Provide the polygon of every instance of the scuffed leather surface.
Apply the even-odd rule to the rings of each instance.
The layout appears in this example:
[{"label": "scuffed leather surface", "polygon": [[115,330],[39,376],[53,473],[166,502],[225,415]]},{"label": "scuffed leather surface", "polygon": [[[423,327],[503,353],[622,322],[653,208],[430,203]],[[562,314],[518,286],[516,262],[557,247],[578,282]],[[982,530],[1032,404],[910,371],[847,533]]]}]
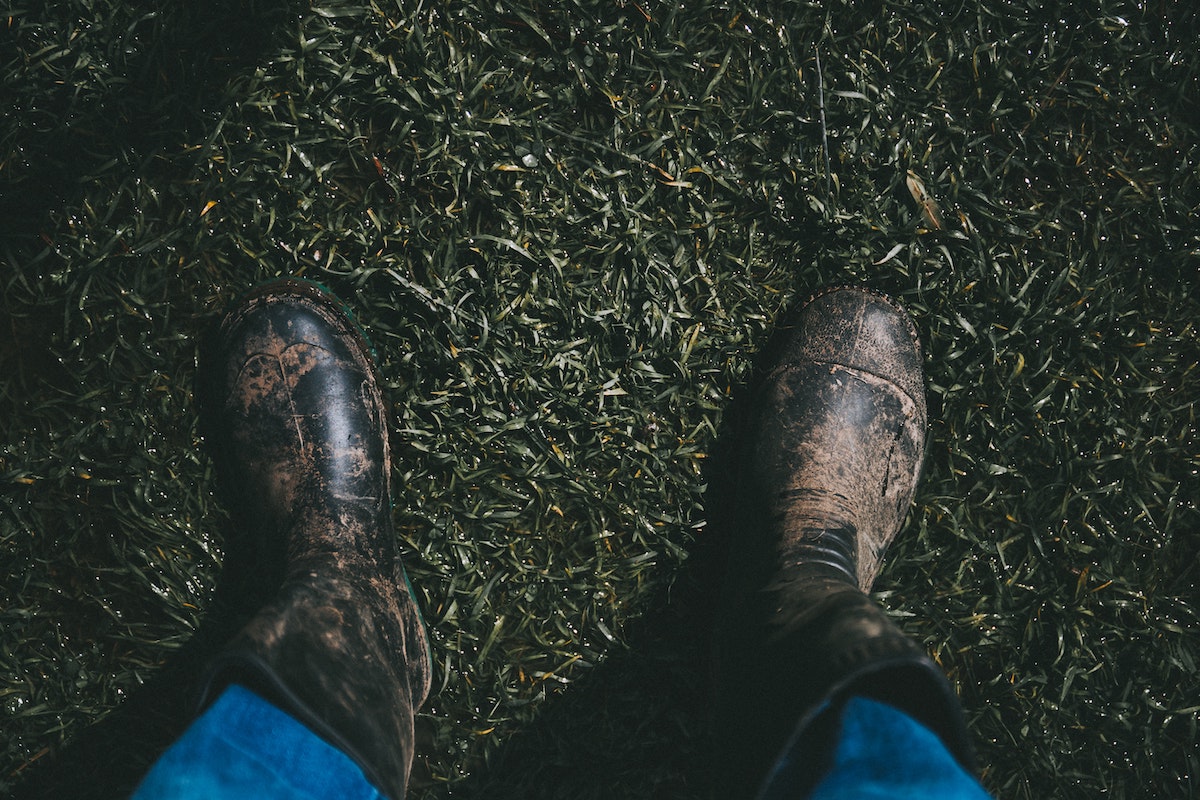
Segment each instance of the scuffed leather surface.
[{"label": "scuffed leather surface", "polygon": [[915,329],[907,315],[884,296],[861,290],[840,290],[819,295],[800,311],[780,363],[767,378],[758,406],[750,480],[761,491],[774,529],[778,531],[780,566],[800,563],[822,548],[822,531],[852,531],[854,575],[861,590],[869,591],[881,567],[881,557],[900,528],[913,497],[923,457],[927,419],[921,352]]},{"label": "scuffed leather surface", "polygon": [[250,622],[213,664],[212,687],[234,679],[252,684],[355,759],[373,782],[393,798],[403,797],[412,760],[414,714],[430,691],[430,666],[424,630],[396,549],[390,506],[391,469],[385,407],[366,342],[332,297],[309,284],[286,280],[255,291],[223,320],[205,363],[205,429],[239,528],[286,555],[283,582],[275,596]]}]

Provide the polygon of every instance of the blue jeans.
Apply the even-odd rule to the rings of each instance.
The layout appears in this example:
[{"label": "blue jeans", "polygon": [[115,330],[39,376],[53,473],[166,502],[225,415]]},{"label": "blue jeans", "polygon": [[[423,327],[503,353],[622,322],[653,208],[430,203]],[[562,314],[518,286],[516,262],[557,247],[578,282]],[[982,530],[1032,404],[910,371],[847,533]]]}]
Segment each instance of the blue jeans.
[{"label": "blue jeans", "polygon": [[[347,756],[324,741],[299,722],[246,688],[233,684],[215,702],[154,765],[133,796],[133,800],[229,800],[253,797],[262,800],[381,800],[382,796],[365,778],[360,768]],[[846,703],[841,713],[841,729],[829,770],[809,796],[809,800],[913,800],[929,798],[940,800],[988,800],[981,786],[958,765],[933,733],[895,708],[857,696]],[[777,776],[763,795],[770,798],[796,797],[787,787],[788,760],[797,756],[785,753],[773,773]]]},{"label": "blue jeans", "polygon": [[330,745],[298,721],[248,689],[232,684],[218,698],[157,761],[133,795],[134,800],[215,800],[253,798],[257,800],[323,800],[331,798],[350,800],[381,800],[382,796],[366,779],[361,769],[346,755]]},{"label": "blue jeans", "polygon": [[[862,697],[851,697],[840,710],[840,726],[827,770],[807,796],[807,800],[988,800],[989,796],[975,779],[961,767],[934,733],[906,714],[886,704]],[[781,755],[759,800],[790,800],[798,797],[791,768],[804,755],[795,751]]]}]

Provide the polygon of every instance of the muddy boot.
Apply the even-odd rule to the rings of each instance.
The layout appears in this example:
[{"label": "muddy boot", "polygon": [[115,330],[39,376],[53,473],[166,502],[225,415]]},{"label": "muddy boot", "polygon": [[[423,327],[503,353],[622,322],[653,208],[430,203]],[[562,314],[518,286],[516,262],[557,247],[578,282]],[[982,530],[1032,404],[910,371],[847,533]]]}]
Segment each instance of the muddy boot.
[{"label": "muddy boot", "polygon": [[737,530],[733,532],[723,615],[716,634],[718,721],[730,742],[730,773],[742,796],[753,796],[783,752],[811,741],[811,758],[801,757],[805,792],[821,775],[828,737],[836,734],[837,710],[849,696],[867,696],[901,709],[935,732],[959,762],[970,768],[971,757],[959,702],[941,671],[916,643],[903,634],[868,596],[885,551],[899,530],[911,503],[924,454],[926,417],[921,350],[913,324],[905,312],[886,296],[863,289],[841,288],[819,293],[792,317],[779,356],[754,396],[740,465]]},{"label": "muddy boot", "polygon": [[278,705],[358,763],[373,784],[395,800],[404,796],[413,755],[414,714],[430,690],[430,664],[425,633],[397,551],[391,516],[389,446],[386,411],[367,342],[336,299],[312,284],[285,279],[256,289],[226,316],[204,352],[198,383],[205,431],[238,531],[281,553],[283,568],[279,590],[213,662],[204,692],[207,704],[229,683],[244,684]]}]

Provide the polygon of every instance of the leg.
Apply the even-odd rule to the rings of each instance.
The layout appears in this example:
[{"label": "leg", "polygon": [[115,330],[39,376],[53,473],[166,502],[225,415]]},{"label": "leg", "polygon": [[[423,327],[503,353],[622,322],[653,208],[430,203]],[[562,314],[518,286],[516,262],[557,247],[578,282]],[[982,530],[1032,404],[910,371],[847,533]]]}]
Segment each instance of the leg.
[{"label": "leg", "polygon": [[796,316],[779,358],[757,392],[742,457],[739,518],[745,528],[731,555],[724,617],[718,631],[718,701],[742,784],[767,790],[784,763],[796,797],[809,793],[834,762],[844,704],[854,696],[876,700],[918,721],[966,772],[974,768],[958,699],[935,663],[866,596],[911,504],[924,453],[926,419],[921,350],[911,320],[891,299],[863,289],[837,289],[816,295]]},{"label": "leg", "polygon": [[205,434],[237,525],[270,551],[284,555],[283,579],[274,597],[210,665],[203,701],[212,702],[234,683],[248,688],[347,756],[382,793],[396,800],[404,795],[413,753],[413,715],[429,692],[430,666],[424,630],[395,545],[390,502],[391,469],[385,407],[367,342],[335,298],[312,284],[285,279],[254,290],[226,316],[203,355],[198,385]]}]

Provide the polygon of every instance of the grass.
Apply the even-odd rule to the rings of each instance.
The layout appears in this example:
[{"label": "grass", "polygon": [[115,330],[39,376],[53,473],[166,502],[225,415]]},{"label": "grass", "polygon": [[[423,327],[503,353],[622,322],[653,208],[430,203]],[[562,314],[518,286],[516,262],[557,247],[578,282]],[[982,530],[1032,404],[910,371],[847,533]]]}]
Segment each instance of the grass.
[{"label": "grass", "polygon": [[832,4],[602,1],[433,4],[352,0],[133,4],[111,0],[12,1],[0,16],[0,286],[0,703],[0,787],[35,794],[67,782],[74,796],[120,796],[186,717],[186,678],[236,622],[247,579],[197,432],[192,390],[197,336],[226,302],[265,277],[297,273],[329,284],[352,305],[378,347],[399,434],[397,521],[434,639],[437,691],[423,720],[416,795],[704,797],[708,742],[702,665],[707,553],[724,415],[784,308],[829,282],[867,283],[896,294],[913,313],[926,344],[932,444],[916,506],[879,586],[879,598],[937,657],[963,695],[989,790],[1006,797],[1194,796],[1198,790],[1198,432],[1200,152],[1196,13],[1183,4],[1093,1],[1058,10],[1030,2]]}]

